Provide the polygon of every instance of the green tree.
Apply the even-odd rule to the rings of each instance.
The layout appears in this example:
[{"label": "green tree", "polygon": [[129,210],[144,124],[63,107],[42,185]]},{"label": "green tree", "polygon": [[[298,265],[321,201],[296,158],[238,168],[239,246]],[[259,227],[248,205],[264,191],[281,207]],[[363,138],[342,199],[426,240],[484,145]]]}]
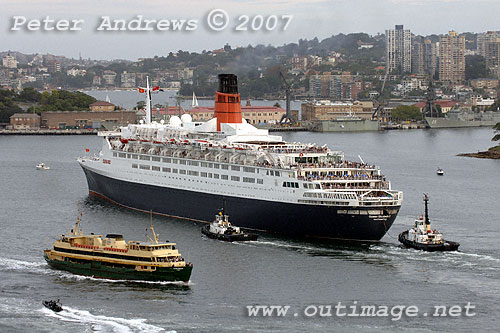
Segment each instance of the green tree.
[{"label": "green tree", "polygon": [[16,98],[16,100],[24,102],[40,102],[42,94],[32,87],[25,87],[19,94]]},{"label": "green tree", "polygon": [[493,104],[488,107],[487,110],[492,111],[496,111],[500,110],[500,100],[496,100]]},{"label": "green tree", "polygon": [[411,120],[415,121],[420,120],[422,119],[422,115],[418,107],[417,107],[413,105],[399,105],[391,111],[391,116],[393,120],[400,121],[406,121]]},{"label": "green tree", "polygon": [[145,108],[146,104],[146,102],[144,101],[138,101],[136,105],[136,109],[140,110],[141,109]]},{"label": "green tree", "polygon": [[17,97],[16,93],[11,90],[6,90],[0,89],[0,123],[10,123],[10,117],[14,114],[23,112],[21,108],[14,103],[14,99]]},{"label": "green tree", "polygon": [[495,134],[493,138],[492,137],[492,141],[499,141],[500,139],[500,122],[496,124],[493,128],[495,130]]},{"label": "green tree", "polygon": [[465,69],[466,80],[474,79],[479,78],[486,78],[491,76],[486,66],[485,58],[479,55],[475,55],[473,56],[466,56],[465,59],[466,60]]}]

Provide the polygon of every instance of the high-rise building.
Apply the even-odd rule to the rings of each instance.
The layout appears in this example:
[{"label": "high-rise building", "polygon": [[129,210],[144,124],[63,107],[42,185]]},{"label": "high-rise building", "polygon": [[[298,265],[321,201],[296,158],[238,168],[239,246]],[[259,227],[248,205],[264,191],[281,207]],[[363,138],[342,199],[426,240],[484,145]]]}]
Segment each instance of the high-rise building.
[{"label": "high-rise building", "polygon": [[495,40],[490,40],[485,43],[484,48],[486,66],[492,74],[499,78],[500,78],[500,38],[496,38]]},{"label": "high-rise building", "polygon": [[412,74],[425,74],[426,71],[424,57],[424,45],[421,37],[416,37],[413,39],[412,46],[412,58],[411,62],[412,68]]},{"label": "high-rise building", "polygon": [[477,48],[478,54],[486,58],[486,44],[489,42],[495,42],[497,38],[500,38],[500,32],[494,31],[489,31],[485,33],[479,33],[477,36]]},{"label": "high-rise building", "polygon": [[450,31],[448,34],[440,37],[439,54],[439,80],[442,81],[452,83],[462,83],[465,79],[465,37],[459,35],[454,31]]},{"label": "high-rise building", "polygon": [[364,87],[363,82],[359,77],[353,75],[349,72],[343,72],[340,74],[333,74],[330,72],[324,72],[323,74],[315,75],[311,75],[309,78],[309,93],[311,96],[329,98],[336,101],[345,100],[356,100],[358,93],[362,91]]},{"label": "high-rise building", "polygon": [[424,58],[424,65],[426,72],[431,74],[433,75],[436,73],[437,69],[437,61],[438,55],[439,43],[432,43],[432,41],[428,39],[424,40],[423,48]]},{"label": "high-rise building", "polygon": [[386,30],[386,52],[387,70],[390,72],[396,72],[399,74],[406,72],[411,72],[412,68],[411,61],[412,54],[411,45],[411,34],[410,30],[405,30],[402,25],[396,25],[394,29]]},{"label": "high-rise building", "polygon": [[421,37],[414,37],[412,43],[412,74],[423,75],[435,75],[437,68],[437,47],[438,43],[432,43],[432,41],[428,39],[424,39]]}]

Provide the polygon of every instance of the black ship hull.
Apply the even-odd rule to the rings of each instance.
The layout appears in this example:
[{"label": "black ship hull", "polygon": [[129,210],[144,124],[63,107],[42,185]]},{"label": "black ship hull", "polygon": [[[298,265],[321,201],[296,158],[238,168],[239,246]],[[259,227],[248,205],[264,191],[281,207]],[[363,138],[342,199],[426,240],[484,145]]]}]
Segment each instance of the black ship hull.
[{"label": "black ship hull", "polygon": [[459,243],[450,241],[443,240],[443,242],[439,244],[427,244],[419,243],[414,241],[408,240],[408,231],[405,231],[398,235],[398,239],[405,247],[420,250],[431,252],[444,251],[454,251],[458,250]]},{"label": "black ship hull", "polygon": [[208,237],[214,239],[231,242],[236,241],[255,241],[259,238],[257,234],[250,233],[230,234],[218,234],[210,232],[210,225],[205,225],[207,226],[202,227],[201,232]]},{"label": "black ship hull", "polygon": [[[233,219],[238,222],[238,226],[245,229],[264,231],[298,237],[376,241],[381,239],[393,224],[400,207],[391,207],[389,211],[385,208],[383,216],[370,217],[366,208],[328,206],[287,203],[243,198],[191,191],[173,188],[156,186],[119,180],[96,173],[82,165],[87,179],[90,195],[99,197],[114,203],[131,209],[195,221],[206,222],[212,221],[216,207],[220,207],[223,197],[226,201],[226,212]],[[356,213],[348,213],[357,209]]]}]

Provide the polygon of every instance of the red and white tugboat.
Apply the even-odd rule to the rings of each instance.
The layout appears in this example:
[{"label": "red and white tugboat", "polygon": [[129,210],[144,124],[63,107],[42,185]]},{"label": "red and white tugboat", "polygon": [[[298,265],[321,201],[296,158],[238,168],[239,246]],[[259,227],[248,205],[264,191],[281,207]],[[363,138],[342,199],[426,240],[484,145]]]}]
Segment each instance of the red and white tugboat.
[{"label": "red and white tugboat", "polygon": [[455,251],[459,248],[459,243],[445,240],[443,239],[443,235],[435,229],[432,229],[428,216],[428,196],[424,193],[425,211],[425,217],[421,216],[415,220],[415,225],[414,227],[399,234],[398,240],[406,247],[427,251]]}]

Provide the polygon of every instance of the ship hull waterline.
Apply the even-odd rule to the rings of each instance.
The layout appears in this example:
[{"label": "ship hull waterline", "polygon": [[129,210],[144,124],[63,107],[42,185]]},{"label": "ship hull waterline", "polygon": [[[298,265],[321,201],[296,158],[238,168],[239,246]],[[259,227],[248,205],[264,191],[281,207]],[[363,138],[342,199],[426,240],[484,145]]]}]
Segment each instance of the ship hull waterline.
[{"label": "ship hull waterline", "polygon": [[[243,198],[164,187],[150,185],[119,180],[99,174],[81,165],[86,176],[89,189],[89,195],[101,198],[120,206],[135,210],[182,219],[207,223],[211,221],[225,198],[227,214],[243,229],[260,231],[296,237],[366,241],[377,241],[381,239],[393,224],[399,210],[400,206],[392,206],[388,208],[383,208],[385,218],[373,218],[366,214],[349,214],[344,212],[351,210],[363,210],[357,207],[299,204]],[[382,209],[378,207],[368,207],[364,210]]]},{"label": "ship hull waterline", "polygon": [[52,268],[69,272],[74,274],[104,279],[117,280],[142,281],[167,282],[188,282],[192,271],[192,266],[188,266],[180,268],[162,268],[152,272],[142,271],[137,271],[132,268],[123,268],[111,267],[101,264],[101,262],[94,260],[79,260],[80,262],[63,261],[51,259],[45,254],[44,255],[45,259]]}]

